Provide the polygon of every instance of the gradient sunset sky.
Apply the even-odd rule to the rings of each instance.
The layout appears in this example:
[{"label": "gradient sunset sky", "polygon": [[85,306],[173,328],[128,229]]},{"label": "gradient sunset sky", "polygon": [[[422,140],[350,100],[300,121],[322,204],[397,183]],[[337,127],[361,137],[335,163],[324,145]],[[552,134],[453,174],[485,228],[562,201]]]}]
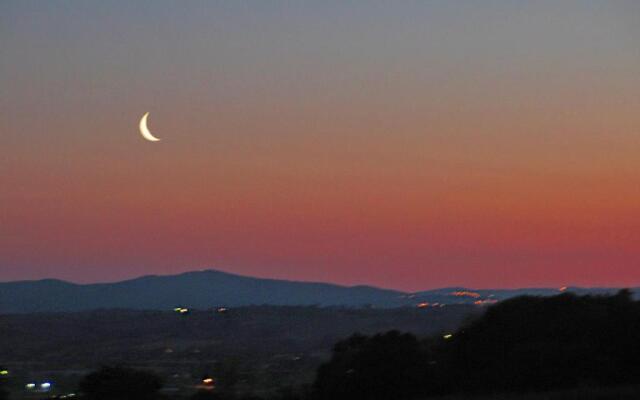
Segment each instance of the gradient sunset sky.
[{"label": "gradient sunset sky", "polygon": [[[148,274],[165,274],[208,268],[265,277],[363,284],[410,290],[459,285],[479,288],[577,285],[640,286],[640,1],[290,1],[132,1],[17,1],[0,2],[0,280],[58,278],[79,282],[113,281]],[[138,133],[138,120],[148,110],[150,130],[163,141],[148,143]]]}]

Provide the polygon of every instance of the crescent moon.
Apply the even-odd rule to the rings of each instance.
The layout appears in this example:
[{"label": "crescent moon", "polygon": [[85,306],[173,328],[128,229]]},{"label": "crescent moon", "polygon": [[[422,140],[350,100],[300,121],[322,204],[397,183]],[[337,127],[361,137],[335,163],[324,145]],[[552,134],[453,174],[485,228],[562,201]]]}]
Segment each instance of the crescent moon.
[{"label": "crescent moon", "polygon": [[141,134],[146,140],[154,142],[160,141],[160,139],[152,135],[147,126],[147,120],[149,113],[150,112],[146,112],[142,117],[139,123],[139,129]]}]

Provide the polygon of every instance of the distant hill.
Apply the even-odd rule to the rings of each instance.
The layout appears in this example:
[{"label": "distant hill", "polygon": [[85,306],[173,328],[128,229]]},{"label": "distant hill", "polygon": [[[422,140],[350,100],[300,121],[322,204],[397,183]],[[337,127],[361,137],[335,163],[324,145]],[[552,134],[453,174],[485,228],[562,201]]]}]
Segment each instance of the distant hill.
[{"label": "distant hill", "polygon": [[24,281],[0,283],[0,312],[11,313],[62,311],[77,311],[97,309],[129,309],[166,310],[179,306],[203,309],[222,306],[269,305],[310,305],[329,306],[334,305],[357,306],[370,305],[380,307],[400,306],[403,302],[402,292],[363,286],[348,287],[323,283],[312,283],[247,277],[213,270],[207,270],[168,276],[148,276],[120,282],[81,285],[57,280]]},{"label": "distant hill", "polygon": [[[449,288],[411,293],[365,286],[354,286],[350,287],[331,284],[255,278],[213,270],[206,270],[166,276],[146,276],[135,279],[112,283],[87,284],[81,285],[58,280],[21,281],[0,283],[0,313],[59,312],[68,312],[101,309],[167,310],[178,306],[205,309],[222,306],[231,307],[254,305],[305,305],[358,307],[369,306],[385,308],[407,306],[438,307],[442,304],[490,304],[496,301],[524,294],[545,295],[557,294],[559,289],[480,290],[475,291],[464,288]],[[580,294],[591,293],[611,293],[617,289],[593,289],[572,288],[567,289]]]}]

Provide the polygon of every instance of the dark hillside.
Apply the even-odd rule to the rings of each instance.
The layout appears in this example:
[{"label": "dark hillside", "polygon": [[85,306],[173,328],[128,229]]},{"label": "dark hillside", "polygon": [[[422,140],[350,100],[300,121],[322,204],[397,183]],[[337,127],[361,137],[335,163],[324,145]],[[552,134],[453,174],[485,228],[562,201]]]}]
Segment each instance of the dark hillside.
[{"label": "dark hillside", "polygon": [[454,332],[420,341],[413,335],[393,331],[372,336],[355,335],[336,344],[331,360],[320,367],[314,387],[319,400],[383,400],[389,398],[399,400],[449,394],[463,395],[480,394],[546,392],[582,388],[620,387],[638,385],[640,381],[640,347],[637,342],[640,329],[640,302],[632,300],[630,292],[624,290],[612,296],[579,296],[568,293],[552,297],[525,296],[503,301],[491,307],[482,315]]}]

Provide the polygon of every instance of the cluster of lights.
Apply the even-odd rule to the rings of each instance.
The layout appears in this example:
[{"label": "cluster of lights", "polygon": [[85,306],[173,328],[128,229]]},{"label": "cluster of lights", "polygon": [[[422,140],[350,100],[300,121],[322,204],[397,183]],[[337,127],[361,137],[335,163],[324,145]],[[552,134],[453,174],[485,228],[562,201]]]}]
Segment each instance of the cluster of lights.
[{"label": "cluster of lights", "polygon": [[480,296],[480,294],[476,292],[468,291],[455,291],[451,293],[453,296],[462,297],[466,297],[479,298]]},{"label": "cluster of lights", "polygon": [[52,385],[50,382],[43,382],[39,384],[39,385],[33,382],[26,384],[25,387],[28,390],[34,390],[39,389],[37,390],[45,392],[50,390]]},{"label": "cluster of lights", "polygon": [[483,305],[494,304],[498,302],[498,300],[492,299],[486,299],[484,300],[477,300],[473,303],[476,305]]},{"label": "cluster of lights", "polygon": [[[172,310],[175,312],[181,314],[186,314],[190,313],[190,309],[185,307],[176,307]],[[220,314],[225,313],[228,311],[228,308],[224,307],[217,307],[215,311]]]},{"label": "cluster of lights", "polygon": [[443,307],[446,305],[443,303],[436,302],[432,303],[426,302],[422,302],[415,305],[419,308],[436,307]]},{"label": "cluster of lights", "polygon": [[5,376],[9,374],[9,371],[5,369],[1,370],[0,371],[0,376]]}]

